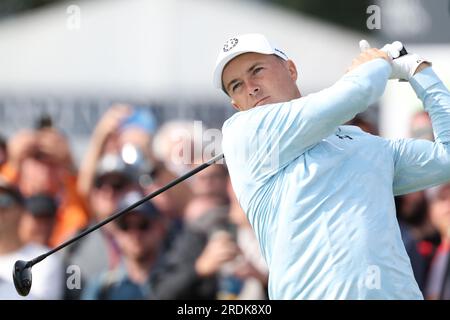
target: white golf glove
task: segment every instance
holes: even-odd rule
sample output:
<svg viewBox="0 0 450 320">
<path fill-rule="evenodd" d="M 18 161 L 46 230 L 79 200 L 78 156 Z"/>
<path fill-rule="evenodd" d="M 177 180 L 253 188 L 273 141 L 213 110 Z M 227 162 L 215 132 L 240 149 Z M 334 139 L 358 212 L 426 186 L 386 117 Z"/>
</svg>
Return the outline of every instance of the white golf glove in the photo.
<svg viewBox="0 0 450 320">
<path fill-rule="evenodd" d="M 403 43 L 396 41 L 390 44 L 387 44 L 379 50 L 386 52 L 390 59 L 391 59 L 392 71 L 389 79 L 398 79 L 401 81 L 408 81 L 414 74 L 418 66 L 423 62 L 427 62 L 431 64 L 431 62 L 425 60 L 416 54 L 409 53 L 405 55 L 400 57 L 400 52 L 403 47 Z M 361 52 L 363 52 L 370 48 L 369 43 L 365 40 L 360 40 L 360 46 Z"/>
</svg>

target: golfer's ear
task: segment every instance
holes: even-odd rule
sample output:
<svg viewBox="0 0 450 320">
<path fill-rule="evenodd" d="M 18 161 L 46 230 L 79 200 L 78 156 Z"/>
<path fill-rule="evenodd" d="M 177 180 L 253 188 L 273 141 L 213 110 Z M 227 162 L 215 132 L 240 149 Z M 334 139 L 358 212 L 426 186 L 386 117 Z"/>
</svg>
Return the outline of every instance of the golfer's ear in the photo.
<svg viewBox="0 0 450 320">
<path fill-rule="evenodd" d="M 298 74 L 297 69 L 295 63 L 291 60 L 287 60 L 286 63 L 288 69 L 291 77 L 295 82 L 297 80 Z"/>
</svg>

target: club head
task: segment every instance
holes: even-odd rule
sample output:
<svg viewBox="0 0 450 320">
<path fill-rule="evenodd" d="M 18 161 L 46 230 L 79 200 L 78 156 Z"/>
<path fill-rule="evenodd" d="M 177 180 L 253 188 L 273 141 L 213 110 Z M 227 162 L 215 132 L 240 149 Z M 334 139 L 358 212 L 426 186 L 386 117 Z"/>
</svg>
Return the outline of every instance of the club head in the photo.
<svg viewBox="0 0 450 320">
<path fill-rule="evenodd" d="M 32 278 L 31 267 L 28 261 L 19 260 L 15 262 L 13 270 L 13 279 L 15 287 L 18 293 L 23 296 L 27 296 L 30 291 L 32 283 Z"/>
</svg>

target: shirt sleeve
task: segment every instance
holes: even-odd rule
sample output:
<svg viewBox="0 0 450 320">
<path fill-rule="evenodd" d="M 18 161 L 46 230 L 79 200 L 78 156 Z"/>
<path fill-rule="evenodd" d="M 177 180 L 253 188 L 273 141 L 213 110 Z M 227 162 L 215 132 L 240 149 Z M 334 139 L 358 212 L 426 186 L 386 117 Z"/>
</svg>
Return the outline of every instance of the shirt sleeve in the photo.
<svg viewBox="0 0 450 320">
<path fill-rule="evenodd" d="M 413 192 L 450 181 L 450 93 L 431 68 L 426 68 L 411 79 L 410 84 L 423 104 L 431 119 L 436 142 L 422 140 L 406 139 L 396 140 L 391 143 L 394 156 L 394 194 L 398 195 Z"/>
<path fill-rule="evenodd" d="M 391 69 L 390 63 L 383 59 L 376 59 L 359 66 L 345 75 L 332 86 L 317 93 L 281 104 L 272 104 L 251 109 L 225 123 L 223 130 L 223 147 L 227 163 L 241 171 L 251 175 L 248 179 L 255 181 L 269 178 L 278 171 L 313 146 L 331 134 L 341 125 L 351 119 L 357 114 L 365 110 L 381 96 L 384 91 Z"/>
</svg>

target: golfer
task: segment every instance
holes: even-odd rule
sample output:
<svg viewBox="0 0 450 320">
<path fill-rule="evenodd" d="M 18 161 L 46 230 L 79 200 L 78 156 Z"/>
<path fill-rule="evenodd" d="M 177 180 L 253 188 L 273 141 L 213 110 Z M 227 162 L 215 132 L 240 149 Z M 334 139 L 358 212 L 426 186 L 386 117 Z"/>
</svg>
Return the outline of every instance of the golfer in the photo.
<svg viewBox="0 0 450 320">
<path fill-rule="evenodd" d="M 239 111 L 223 124 L 223 148 L 234 190 L 258 238 L 262 252 L 269 267 L 269 298 L 274 299 L 423 299 L 422 295 L 414 278 L 410 262 L 401 238 L 394 205 L 394 196 L 424 189 L 450 180 L 450 94 L 431 68 L 431 64 L 414 54 L 399 56 L 402 45 L 398 42 L 387 45 L 380 50 L 370 47 L 365 40 L 360 43 L 362 53 L 355 59 L 346 74 L 332 86 L 314 94 L 302 96 L 296 84 L 298 72 L 295 65 L 280 48 L 273 45 L 265 36 L 258 34 L 246 34 L 230 38 L 220 50 L 214 73 L 214 84 L 230 97 L 232 105 Z M 407 80 L 424 105 L 432 120 L 436 142 L 406 139 L 390 140 L 368 134 L 356 127 L 343 125 L 380 98 L 389 78 Z M 332 58 L 332 53 L 323 53 L 323 59 Z"/>
</svg>

